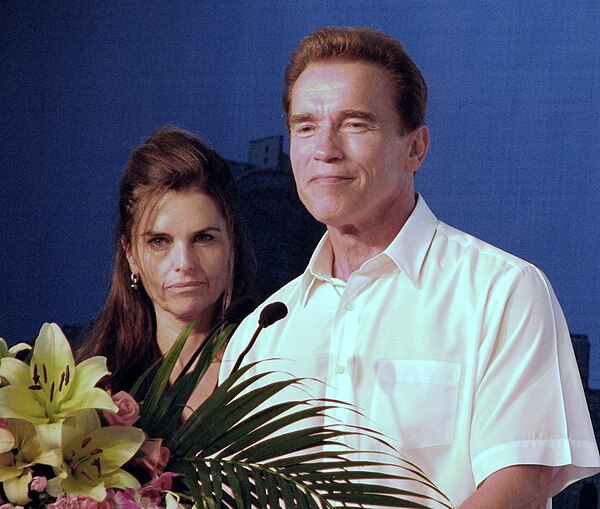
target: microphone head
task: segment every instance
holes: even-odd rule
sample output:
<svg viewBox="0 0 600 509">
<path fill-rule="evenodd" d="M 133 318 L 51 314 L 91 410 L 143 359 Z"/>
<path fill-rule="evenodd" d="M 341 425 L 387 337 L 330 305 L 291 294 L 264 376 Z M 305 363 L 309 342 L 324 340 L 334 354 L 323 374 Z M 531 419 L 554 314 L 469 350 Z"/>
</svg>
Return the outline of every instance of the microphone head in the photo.
<svg viewBox="0 0 600 509">
<path fill-rule="evenodd" d="M 236 323 L 241 321 L 256 308 L 256 303 L 255 299 L 249 296 L 243 296 L 232 302 L 223 315 L 223 323 Z"/>
<path fill-rule="evenodd" d="M 287 306 L 282 302 L 274 302 L 264 307 L 260 314 L 259 321 L 259 327 L 265 328 L 280 320 L 286 316 L 288 312 Z"/>
</svg>

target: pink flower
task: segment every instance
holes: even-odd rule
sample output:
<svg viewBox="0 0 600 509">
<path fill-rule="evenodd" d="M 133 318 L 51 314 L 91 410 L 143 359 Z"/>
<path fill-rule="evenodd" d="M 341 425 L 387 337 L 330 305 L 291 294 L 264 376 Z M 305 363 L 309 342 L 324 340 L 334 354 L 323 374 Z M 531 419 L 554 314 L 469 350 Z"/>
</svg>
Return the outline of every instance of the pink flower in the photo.
<svg viewBox="0 0 600 509">
<path fill-rule="evenodd" d="M 31 490 L 35 491 L 39 493 L 43 492 L 46 489 L 47 485 L 47 478 L 43 476 L 37 476 L 32 479 L 30 486 Z"/>
<path fill-rule="evenodd" d="M 131 488 L 126 488 L 126 489 L 115 492 L 113 498 L 116 507 L 120 509 L 140 509 L 140 505 L 136 502 L 136 492 Z"/>
<path fill-rule="evenodd" d="M 118 409 L 117 413 L 105 411 L 103 412 L 104 416 L 110 425 L 119 425 L 130 426 L 138 420 L 139 416 L 139 405 L 131 395 L 124 391 L 121 391 L 114 395 L 111 395 L 113 402 L 117 405 Z"/>
<path fill-rule="evenodd" d="M 133 460 L 135 464 L 144 467 L 151 475 L 154 479 L 162 473 L 170 458 L 170 452 L 168 448 L 162 446 L 162 439 L 147 439 L 142 445 Z"/>
<path fill-rule="evenodd" d="M 47 505 L 48 509 L 79 509 L 79 505 L 77 499 L 77 498 L 71 496 L 66 494 L 60 494 L 57 499 L 54 503 Z"/>
<path fill-rule="evenodd" d="M 77 504 L 78 509 L 111 509 L 113 506 L 107 497 L 102 501 L 98 501 L 88 497 L 81 495 L 77 497 Z"/>
<path fill-rule="evenodd" d="M 155 503 L 161 499 L 161 492 L 172 490 L 173 478 L 179 476 L 180 474 L 172 472 L 165 472 L 147 483 L 140 489 L 140 493 L 145 499 L 149 499 Z"/>
<path fill-rule="evenodd" d="M 2 503 L 4 504 L 0 505 L 0 509 L 24 509 L 24 507 L 22 506 L 16 506 L 10 503 Z"/>
</svg>

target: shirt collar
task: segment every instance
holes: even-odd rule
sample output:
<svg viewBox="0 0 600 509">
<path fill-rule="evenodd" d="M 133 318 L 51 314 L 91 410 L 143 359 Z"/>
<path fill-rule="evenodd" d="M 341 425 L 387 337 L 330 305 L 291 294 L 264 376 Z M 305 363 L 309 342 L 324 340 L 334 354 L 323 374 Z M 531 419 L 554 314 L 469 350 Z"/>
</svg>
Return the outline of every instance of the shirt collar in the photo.
<svg viewBox="0 0 600 509">
<path fill-rule="evenodd" d="M 400 231 L 384 252 L 390 257 L 401 271 L 407 276 L 414 286 L 419 286 L 419 278 L 424 261 L 434 236 L 438 224 L 438 220 L 426 203 L 423 197 L 417 194 L 417 203 L 411 215 Z"/>
<path fill-rule="evenodd" d="M 428 250 L 434 235 L 438 222 L 437 218 L 430 209 L 422 196 L 417 195 L 416 205 L 413 211 L 400 231 L 385 250 L 374 258 L 386 256 L 392 260 L 400 271 L 404 273 L 415 287 L 419 285 L 419 276 Z M 332 277 L 333 252 L 327 231 L 317 246 L 306 269 L 301 277 L 301 300 L 304 305 L 313 285 L 317 284 L 317 280 L 338 284 L 338 280 Z"/>
</svg>

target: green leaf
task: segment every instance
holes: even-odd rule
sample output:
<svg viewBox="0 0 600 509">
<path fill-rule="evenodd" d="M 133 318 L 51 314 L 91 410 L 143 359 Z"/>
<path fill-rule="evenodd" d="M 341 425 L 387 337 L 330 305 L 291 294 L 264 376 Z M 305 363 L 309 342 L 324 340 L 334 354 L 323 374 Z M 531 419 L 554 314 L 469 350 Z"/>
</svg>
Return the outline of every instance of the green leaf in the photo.
<svg viewBox="0 0 600 509">
<path fill-rule="evenodd" d="M 140 418 L 137 424 L 151 436 L 156 437 L 160 436 L 160 429 L 156 429 L 156 421 L 155 414 L 160 407 L 164 392 L 168 384 L 171 374 L 185 344 L 196 322 L 189 323 L 176 340 L 174 344 L 165 357 L 145 397 L 140 409 Z"/>
<path fill-rule="evenodd" d="M 148 426 L 157 433 L 176 427 L 174 434 L 165 437 L 165 445 L 171 450 L 171 460 L 166 469 L 182 473 L 197 508 L 215 509 L 274 508 L 322 509 L 342 506 L 355 507 L 363 506 L 428 508 L 427 501 L 435 501 L 435 508 L 451 506 L 418 467 L 402 458 L 386 443 L 384 435 L 369 429 L 357 427 L 327 426 L 320 423 L 329 410 L 341 405 L 355 409 L 342 402 L 331 400 L 294 400 L 268 406 L 269 399 L 292 385 L 302 384 L 304 380 L 293 377 L 269 381 L 270 371 L 255 374 L 251 371 L 258 363 L 248 364 L 230 375 L 199 407 L 182 425 L 181 412 L 217 352 L 227 340 L 235 326 L 229 326 L 220 333 L 214 334 L 206 340 L 194 369 L 169 386 L 168 381 L 176 359 L 191 329 L 184 330 L 165 359 L 142 407 L 142 427 L 148 432 Z M 384 446 L 390 452 L 382 455 L 383 462 L 359 460 L 356 452 L 343 444 L 344 437 L 357 434 L 364 435 Z M 419 493 L 381 485 L 384 480 L 410 481 L 435 490 L 441 495 L 439 500 Z M 384 472 L 376 469 L 391 466 Z"/>
</svg>

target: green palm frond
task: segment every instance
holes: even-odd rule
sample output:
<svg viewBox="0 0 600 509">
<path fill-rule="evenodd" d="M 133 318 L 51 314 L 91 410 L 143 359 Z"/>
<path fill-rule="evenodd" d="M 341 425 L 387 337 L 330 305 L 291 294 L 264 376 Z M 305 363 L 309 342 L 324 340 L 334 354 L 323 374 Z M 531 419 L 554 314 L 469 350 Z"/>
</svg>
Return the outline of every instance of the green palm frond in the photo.
<svg viewBox="0 0 600 509">
<path fill-rule="evenodd" d="M 148 393 L 149 402 L 142 405 L 141 427 L 152 436 L 162 436 L 171 452 L 171 460 L 167 468 L 183 475 L 191 497 L 199 509 L 292 508 L 375 507 L 402 507 L 420 509 L 451 508 L 450 503 L 417 466 L 398 456 L 390 446 L 382 462 L 360 460 L 360 453 L 344 445 L 344 438 L 359 433 L 384 444 L 384 437 L 372 430 L 319 424 L 329 411 L 343 403 L 326 400 L 296 400 L 266 406 L 271 398 L 289 387 L 303 383 L 303 379 L 291 378 L 269 381 L 273 372 L 249 373 L 258 363 L 247 364 L 230 375 L 184 423 L 181 417 L 185 404 L 215 355 L 226 342 L 234 327 L 229 325 L 225 330 L 208 338 L 193 371 L 169 387 L 168 380 L 172 367 L 191 329 L 186 329 L 167 356 Z M 415 485 L 415 490 L 411 491 L 380 484 L 388 480 L 409 481 Z M 438 494 L 434 497 L 419 494 L 419 485 Z M 400 473 L 382 473 L 380 467 L 390 466 L 386 471 Z"/>
</svg>

